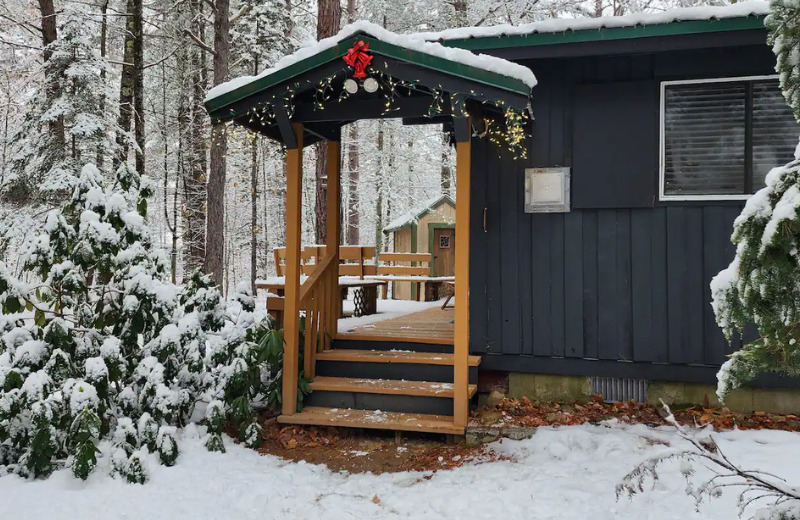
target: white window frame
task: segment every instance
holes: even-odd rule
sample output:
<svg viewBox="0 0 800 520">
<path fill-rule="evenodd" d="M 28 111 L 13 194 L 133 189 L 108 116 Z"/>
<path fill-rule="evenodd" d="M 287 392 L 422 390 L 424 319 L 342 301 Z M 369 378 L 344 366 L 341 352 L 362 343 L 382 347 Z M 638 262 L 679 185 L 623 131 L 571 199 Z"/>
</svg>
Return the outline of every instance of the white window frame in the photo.
<svg viewBox="0 0 800 520">
<path fill-rule="evenodd" d="M 736 200 L 747 200 L 754 194 L 719 194 L 697 195 L 665 195 L 665 91 L 667 86 L 676 85 L 737 82 L 746 81 L 773 80 L 779 79 L 778 74 L 766 75 L 697 79 L 661 81 L 660 86 L 660 108 L 659 137 L 659 201 L 713 201 Z"/>
</svg>

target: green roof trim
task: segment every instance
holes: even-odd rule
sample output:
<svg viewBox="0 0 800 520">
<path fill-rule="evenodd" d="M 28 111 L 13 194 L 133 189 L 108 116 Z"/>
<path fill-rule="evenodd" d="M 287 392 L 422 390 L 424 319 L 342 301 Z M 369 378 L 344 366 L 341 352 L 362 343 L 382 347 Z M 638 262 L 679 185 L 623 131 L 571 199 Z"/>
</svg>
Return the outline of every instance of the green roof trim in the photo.
<svg viewBox="0 0 800 520">
<path fill-rule="evenodd" d="M 211 114 L 231 104 L 290 80 L 295 77 L 327 63 L 343 57 L 351 46 L 349 41 L 343 41 L 334 46 L 279 70 L 273 73 L 241 86 L 220 96 L 212 98 L 205 103 L 207 111 Z"/>
<path fill-rule="evenodd" d="M 370 44 L 370 50 L 381 55 L 410 63 L 460 78 L 485 84 L 518 93 L 524 96 L 530 95 L 531 88 L 522 81 L 514 78 L 450 60 L 429 54 L 409 49 L 384 42 L 365 35 L 362 39 Z"/>
<path fill-rule="evenodd" d="M 366 34 L 356 34 L 343 40 L 334 46 L 277 71 L 216 97 L 209 99 L 205 104 L 207 110 L 213 116 L 215 112 L 223 111 L 227 106 L 286 82 L 300 75 L 345 56 L 352 45 L 353 38 L 358 38 L 369 44 L 372 53 L 395 59 L 452 76 L 499 88 L 525 96 L 530 95 L 531 88 L 522 81 L 514 78 L 429 54 L 409 49 L 379 40 Z"/>
<path fill-rule="evenodd" d="M 764 15 L 751 15 L 743 17 L 673 22 L 660 24 L 575 30 L 560 32 L 480 37 L 437 41 L 442 45 L 472 50 L 485 50 L 502 48 L 604 41 L 665 36 L 670 36 L 757 29 L 764 29 Z"/>
</svg>

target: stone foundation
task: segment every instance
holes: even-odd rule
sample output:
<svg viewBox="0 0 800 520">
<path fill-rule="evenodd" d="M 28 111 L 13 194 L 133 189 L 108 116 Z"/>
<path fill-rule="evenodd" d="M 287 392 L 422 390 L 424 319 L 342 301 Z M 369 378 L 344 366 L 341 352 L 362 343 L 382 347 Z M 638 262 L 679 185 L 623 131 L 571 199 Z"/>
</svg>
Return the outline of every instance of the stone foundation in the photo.
<svg viewBox="0 0 800 520">
<path fill-rule="evenodd" d="M 516 373 L 511 372 L 509 376 L 509 397 L 518 398 L 525 396 L 532 400 L 537 401 L 571 402 L 590 398 L 592 394 L 591 389 L 590 378 L 586 377 L 566 376 L 544 374 Z"/>
<path fill-rule="evenodd" d="M 761 411 L 778 414 L 800 414 L 800 389 L 772 388 L 740 388 L 733 391 L 726 400 L 725 406 L 734 412 L 745 413 L 751 413 L 755 411 Z M 652 382 L 648 384 L 647 395 L 648 404 L 659 405 L 661 400 L 670 405 L 708 405 L 713 407 L 721 406 L 716 396 L 716 387 L 712 385 L 663 382 Z"/>
<path fill-rule="evenodd" d="M 534 401 L 561 402 L 571 402 L 589 399 L 592 395 L 590 377 L 520 373 L 511 372 L 508 376 L 508 397 L 519 398 L 525 396 Z M 800 389 L 772 388 L 741 388 L 732 392 L 724 405 L 733 412 L 746 413 L 757 411 L 779 414 L 793 414 L 800 415 Z M 648 381 L 647 394 L 647 405 L 659 406 L 661 399 L 669 405 L 688 406 L 698 405 L 716 407 L 720 407 L 715 385 Z"/>
</svg>

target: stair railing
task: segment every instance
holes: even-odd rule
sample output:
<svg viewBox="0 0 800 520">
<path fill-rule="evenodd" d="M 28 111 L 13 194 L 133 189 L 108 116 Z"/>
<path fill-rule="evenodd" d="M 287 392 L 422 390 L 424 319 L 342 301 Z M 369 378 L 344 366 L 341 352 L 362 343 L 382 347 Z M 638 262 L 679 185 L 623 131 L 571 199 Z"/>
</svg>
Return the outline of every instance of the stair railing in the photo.
<svg viewBox="0 0 800 520">
<path fill-rule="evenodd" d="M 336 335 L 341 306 L 340 288 L 338 283 L 339 269 L 338 253 L 335 252 L 324 257 L 300 288 L 300 308 L 305 310 L 304 359 L 304 373 L 307 378 L 315 378 L 315 371 L 316 353 L 331 349 L 332 339 Z"/>
</svg>

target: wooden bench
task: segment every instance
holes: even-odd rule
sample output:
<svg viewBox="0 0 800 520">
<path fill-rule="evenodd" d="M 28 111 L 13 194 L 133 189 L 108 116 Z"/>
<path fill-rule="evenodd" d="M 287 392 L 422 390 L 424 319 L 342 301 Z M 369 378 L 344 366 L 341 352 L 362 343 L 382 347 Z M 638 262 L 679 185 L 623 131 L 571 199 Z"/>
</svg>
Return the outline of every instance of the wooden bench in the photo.
<svg viewBox="0 0 800 520">
<path fill-rule="evenodd" d="M 375 246 L 340 246 L 339 257 L 340 261 L 339 270 L 339 276 L 352 276 L 362 279 L 366 276 L 378 274 L 374 261 L 375 255 Z M 313 245 L 304 247 L 301 251 L 301 273 L 307 275 L 312 273 L 317 265 L 325 255 L 326 247 Z M 273 249 L 276 272 L 276 276 L 285 276 L 286 262 L 286 247 Z"/>
<path fill-rule="evenodd" d="M 375 248 L 371 246 L 340 246 L 339 285 L 341 292 L 339 311 L 339 318 L 343 315 L 341 302 L 347 298 L 349 289 L 354 289 L 354 316 L 362 316 L 376 313 L 378 287 L 382 290 L 383 298 L 386 298 L 388 282 L 364 278 L 369 275 L 375 275 L 377 271 L 374 261 Z M 256 288 L 265 289 L 278 297 L 269 297 L 267 301 L 267 310 L 275 320 L 278 328 L 282 327 L 285 286 L 284 278 L 286 267 L 286 248 L 274 248 L 273 253 L 275 261 L 276 272 L 279 278 L 256 283 Z M 301 249 L 301 272 L 303 277 L 313 273 L 318 263 L 325 257 L 326 246 L 310 245 Z"/>
<path fill-rule="evenodd" d="M 433 255 L 430 253 L 405 253 L 387 252 L 379 254 L 379 262 L 376 275 L 369 278 L 389 282 L 409 282 L 416 290 L 417 299 L 421 301 L 431 301 L 439 299 L 440 288 L 443 283 L 453 279 L 452 277 L 430 277 Z"/>
</svg>

